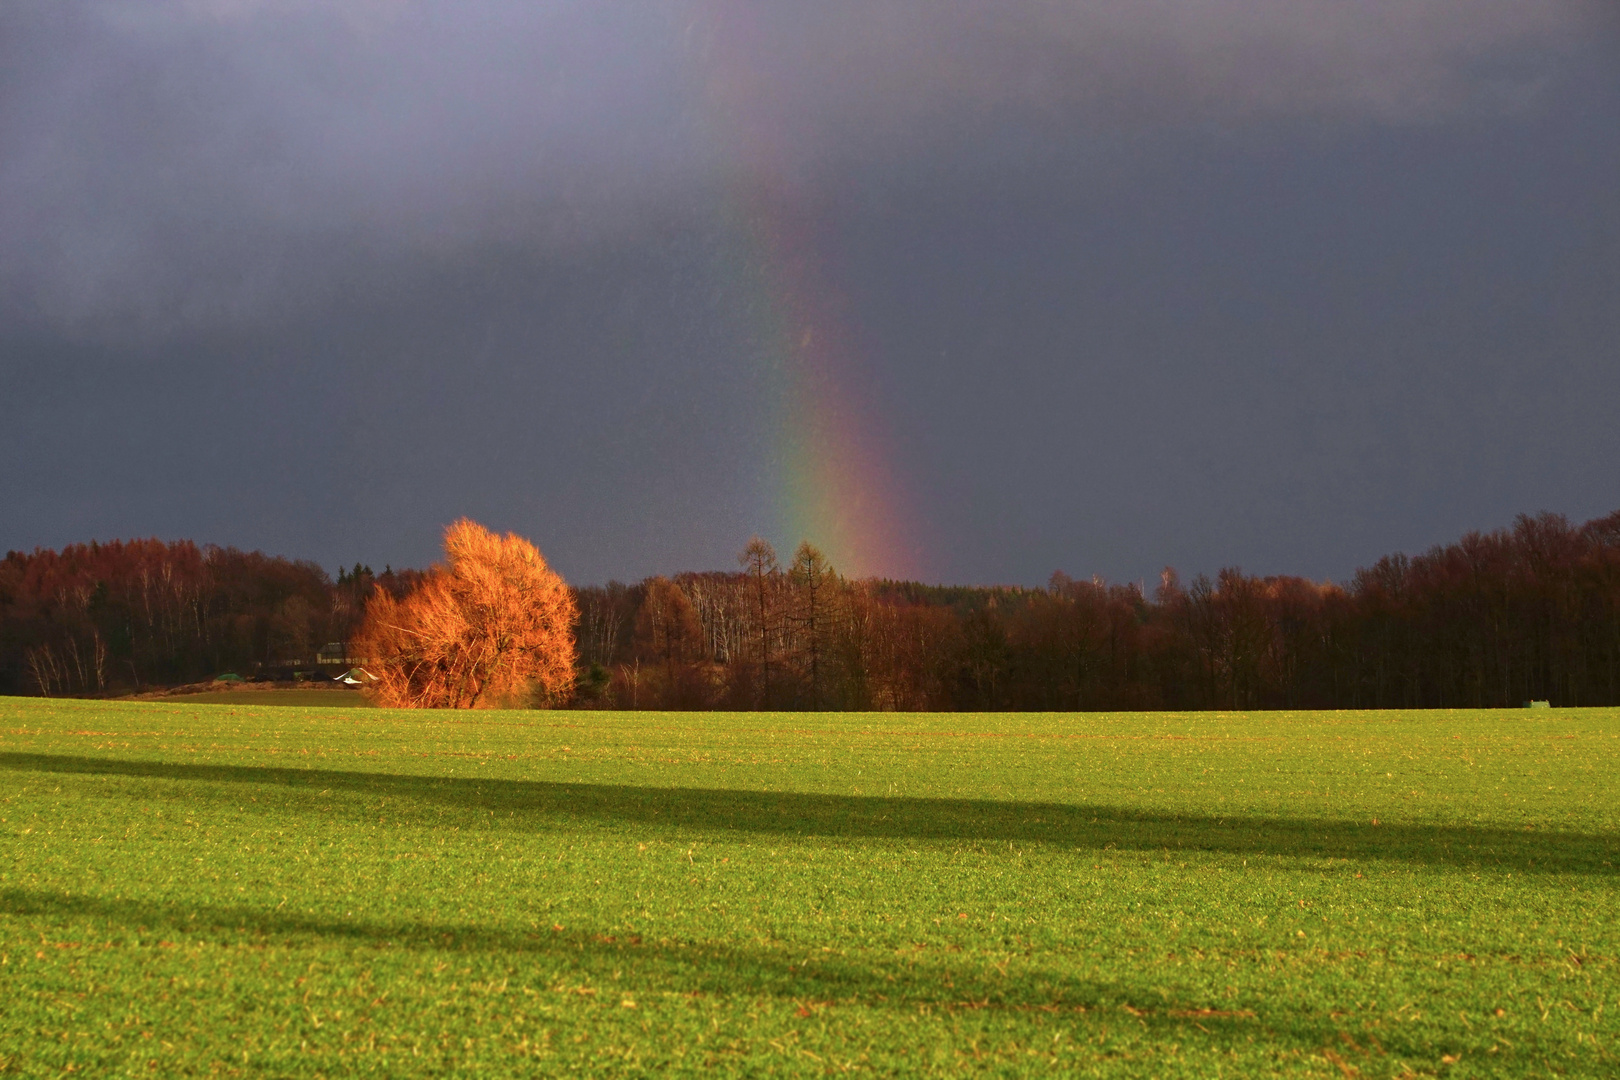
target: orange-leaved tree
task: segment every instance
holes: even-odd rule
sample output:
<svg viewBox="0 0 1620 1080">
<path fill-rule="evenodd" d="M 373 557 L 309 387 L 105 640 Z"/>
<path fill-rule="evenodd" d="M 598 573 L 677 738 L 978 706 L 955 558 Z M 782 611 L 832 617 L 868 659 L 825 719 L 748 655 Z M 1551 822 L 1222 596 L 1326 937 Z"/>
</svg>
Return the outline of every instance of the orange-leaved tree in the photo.
<svg viewBox="0 0 1620 1080">
<path fill-rule="evenodd" d="M 547 564 L 534 544 L 514 534 L 499 535 L 463 518 L 447 528 L 444 543 L 446 562 L 431 569 L 419 586 L 400 600 L 379 588 L 369 602 L 356 650 L 369 661 L 366 668 L 378 679 L 369 692 L 379 704 L 394 707 L 476 708 L 552 702 L 566 696 L 574 681 L 576 603 L 568 586 Z"/>
</svg>

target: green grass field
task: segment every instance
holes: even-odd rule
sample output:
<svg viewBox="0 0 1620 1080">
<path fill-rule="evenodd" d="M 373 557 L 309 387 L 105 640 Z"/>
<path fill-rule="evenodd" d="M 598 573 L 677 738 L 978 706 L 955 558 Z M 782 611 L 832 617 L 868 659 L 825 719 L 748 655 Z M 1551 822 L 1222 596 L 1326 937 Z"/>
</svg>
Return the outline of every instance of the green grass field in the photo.
<svg viewBox="0 0 1620 1080">
<path fill-rule="evenodd" d="M 1212 715 L 415 714 L 339 708 L 0 700 L 0 1074 L 337 1076 L 771 1074 L 1186 1076 L 1620 1076 L 1620 710 Z"/>
<path fill-rule="evenodd" d="M 164 699 L 166 703 L 246 705 L 254 707 L 276 705 L 319 709 L 349 707 L 371 707 L 368 699 L 357 690 L 311 689 L 276 689 L 229 690 L 209 691 L 179 695 Z"/>
</svg>

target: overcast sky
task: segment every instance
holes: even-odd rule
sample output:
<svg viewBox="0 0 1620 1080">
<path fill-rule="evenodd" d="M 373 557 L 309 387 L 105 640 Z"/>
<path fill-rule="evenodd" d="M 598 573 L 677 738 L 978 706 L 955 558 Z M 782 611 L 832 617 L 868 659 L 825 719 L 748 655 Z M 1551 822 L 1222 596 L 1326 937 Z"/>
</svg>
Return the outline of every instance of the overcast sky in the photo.
<svg viewBox="0 0 1620 1080">
<path fill-rule="evenodd" d="M 809 406 L 786 387 L 796 339 L 766 312 L 785 285 L 759 216 L 786 205 L 814 308 L 838 322 L 835 370 L 853 427 L 885 469 L 901 543 L 891 551 L 832 553 L 858 571 L 958 582 L 1042 583 L 1052 571 L 1150 582 L 1162 565 L 1345 579 L 1357 566 L 1546 509 L 1582 520 L 1620 507 L 1620 8 L 1598 0 L 979 0 L 456 0 L 5 0 L 0 23 L 0 549 L 150 535 L 229 544 L 337 564 L 424 565 L 459 514 L 530 536 L 573 582 L 729 566 L 754 531 L 788 548 L 815 525 L 786 513 L 783 427 Z"/>
</svg>

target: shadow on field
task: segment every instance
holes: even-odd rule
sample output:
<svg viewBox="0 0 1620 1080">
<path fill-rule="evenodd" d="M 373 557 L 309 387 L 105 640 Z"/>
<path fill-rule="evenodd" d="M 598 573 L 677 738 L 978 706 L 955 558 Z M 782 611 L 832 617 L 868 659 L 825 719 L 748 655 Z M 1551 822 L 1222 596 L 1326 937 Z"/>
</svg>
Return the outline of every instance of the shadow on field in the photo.
<svg viewBox="0 0 1620 1080">
<path fill-rule="evenodd" d="M 1309 1053 L 1332 1042 L 1343 1025 L 1273 1001 L 1238 1002 L 1208 986 L 1207 995 L 1184 997 L 1162 986 L 1083 976 L 1049 967 L 1028 967 L 941 947 L 867 952 L 854 958 L 800 945 L 740 945 L 603 935 L 581 930 L 523 930 L 489 926 L 325 917 L 256 907 L 167 903 L 0 888 L 0 915 L 56 921 L 51 938 L 88 934 L 108 941 L 98 948 L 171 946 L 189 941 L 227 945 L 275 945 L 278 951 L 339 943 L 366 948 L 483 957 L 500 967 L 484 975 L 558 994 L 583 995 L 608 1006 L 620 990 L 748 1001 L 774 1000 L 776 1009 L 822 1009 L 857 1004 L 915 1014 L 919 1009 L 955 1015 L 959 1027 L 976 1022 L 1004 1033 L 1008 1014 L 1044 1014 L 1058 1024 L 1085 1016 L 1104 1025 L 1139 1027 L 1155 1038 L 1230 1045 L 1257 1039 Z M 1384 1034 L 1388 1051 L 1408 1056 L 1425 1048 L 1407 1043 L 1399 1029 Z M 290 965 L 303 967 L 297 954 L 281 953 Z M 92 923 L 90 927 L 62 926 L 68 920 Z"/>
<path fill-rule="evenodd" d="M 26 753 L 2 753 L 0 768 L 14 771 L 104 775 L 335 791 L 399 800 L 389 811 L 408 815 L 412 802 L 479 813 L 469 826 L 537 825 L 548 819 L 566 818 L 638 823 L 710 831 L 742 831 L 784 835 L 1039 843 L 1082 849 L 1175 850 L 1265 856 L 1395 860 L 1435 865 L 1614 875 L 1620 856 L 1620 835 L 1457 825 L 1380 824 L 1344 820 L 1167 813 L 1106 806 L 964 799 L 861 796 L 720 789 L 672 788 L 430 776 L 274 767 L 174 763 Z"/>
</svg>

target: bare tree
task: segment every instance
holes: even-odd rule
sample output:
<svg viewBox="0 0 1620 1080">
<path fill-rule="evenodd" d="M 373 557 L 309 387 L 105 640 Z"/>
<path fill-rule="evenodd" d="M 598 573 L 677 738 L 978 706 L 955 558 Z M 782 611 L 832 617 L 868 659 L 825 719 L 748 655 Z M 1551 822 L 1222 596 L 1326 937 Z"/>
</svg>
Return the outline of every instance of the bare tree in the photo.
<svg viewBox="0 0 1620 1080">
<path fill-rule="evenodd" d="M 637 616 L 634 636 L 637 656 L 662 665 L 661 696 L 665 708 L 689 708 L 701 705 L 705 696 L 697 668 L 705 661 L 705 638 L 702 626 L 690 601 L 680 587 L 660 575 L 646 582 L 644 598 Z"/>
<path fill-rule="evenodd" d="M 573 684 L 575 651 L 573 627 L 577 612 L 572 593 L 531 542 L 510 533 L 502 537 L 464 518 L 445 530 L 446 564 L 433 568 L 419 586 L 399 601 L 379 586 L 370 603 L 356 647 L 378 679 L 371 692 L 381 704 L 398 707 L 491 707 L 516 703 L 525 698 L 547 703 L 563 697 Z"/>
<path fill-rule="evenodd" d="M 48 697 L 61 688 L 62 678 L 53 653 L 49 645 L 42 645 L 38 647 L 26 649 L 25 656 L 29 672 L 35 683 L 41 696 Z"/>
<path fill-rule="evenodd" d="M 615 580 L 604 586 L 587 587 L 577 591 L 576 598 L 580 611 L 578 648 L 582 662 L 608 667 L 618 659 L 629 625 L 632 621 L 639 602 L 639 590 Z"/>
<path fill-rule="evenodd" d="M 776 553 L 769 542 L 755 535 L 737 558 L 749 579 L 755 601 L 761 674 L 761 708 L 770 709 L 770 646 L 771 620 L 769 616 L 768 585 L 779 573 Z"/>
<path fill-rule="evenodd" d="M 812 710 L 820 710 L 822 639 L 826 629 L 826 590 L 830 581 L 835 579 L 836 573 L 819 550 L 806 540 L 794 552 L 790 575 L 798 591 L 799 609 L 796 619 L 804 633 L 808 653 Z"/>
<path fill-rule="evenodd" d="M 749 637 L 749 583 L 739 575 L 720 572 L 689 573 L 679 574 L 674 580 L 690 601 L 702 626 L 709 660 L 721 665 L 731 665 L 741 657 Z"/>
</svg>

